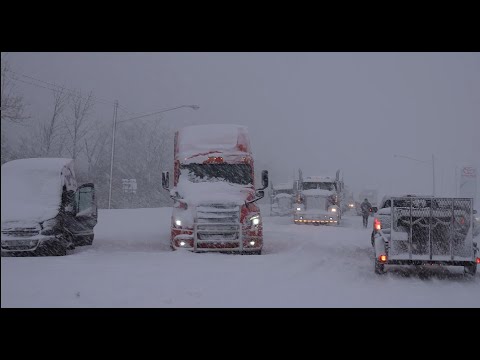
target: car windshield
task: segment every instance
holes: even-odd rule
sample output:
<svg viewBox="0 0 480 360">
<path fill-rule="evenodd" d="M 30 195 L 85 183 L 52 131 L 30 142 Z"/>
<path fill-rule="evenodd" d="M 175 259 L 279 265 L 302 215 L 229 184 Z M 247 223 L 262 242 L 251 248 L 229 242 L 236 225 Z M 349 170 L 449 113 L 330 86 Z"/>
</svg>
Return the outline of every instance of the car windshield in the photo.
<svg viewBox="0 0 480 360">
<path fill-rule="evenodd" d="M 323 190 L 327 190 L 331 191 L 335 190 L 335 188 L 334 183 L 328 182 L 304 182 L 303 185 L 303 190 L 319 189 Z"/>
<path fill-rule="evenodd" d="M 189 181 L 197 183 L 199 182 L 222 181 L 244 185 L 249 185 L 253 184 L 251 166 L 248 164 L 232 164 L 221 163 L 217 164 L 190 164 L 182 165 L 180 169 L 188 171 L 188 177 Z"/>
</svg>

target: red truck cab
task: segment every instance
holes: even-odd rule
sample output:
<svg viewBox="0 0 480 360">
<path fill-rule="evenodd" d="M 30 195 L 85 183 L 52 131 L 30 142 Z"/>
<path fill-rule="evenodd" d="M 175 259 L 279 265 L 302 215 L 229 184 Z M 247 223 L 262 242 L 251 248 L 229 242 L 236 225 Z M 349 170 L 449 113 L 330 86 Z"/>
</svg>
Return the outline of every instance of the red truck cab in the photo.
<svg viewBox="0 0 480 360">
<path fill-rule="evenodd" d="M 263 197 L 263 191 L 268 185 L 268 173 L 265 169 L 262 173 L 262 188 L 255 189 L 254 162 L 246 127 L 227 124 L 189 126 L 176 131 L 174 141 L 174 163 L 173 188 L 169 189 L 169 172 L 162 172 L 162 186 L 169 191 L 174 203 L 171 221 L 171 249 L 186 249 L 196 252 L 230 252 L 246 254 L 261 254 L 263 246 L 263 230 L 260 208 L 254 203 Z"/>
</svg>

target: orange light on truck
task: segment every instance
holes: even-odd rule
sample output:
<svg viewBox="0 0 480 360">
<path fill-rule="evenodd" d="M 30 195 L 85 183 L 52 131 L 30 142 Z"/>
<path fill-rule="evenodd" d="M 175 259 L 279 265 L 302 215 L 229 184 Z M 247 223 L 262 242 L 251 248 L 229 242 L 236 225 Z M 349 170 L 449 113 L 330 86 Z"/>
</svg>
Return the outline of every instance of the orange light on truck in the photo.
<svg viewBox="0 0 480 360">
<path fill-rule="evenodd" d="M 385 255 L 380 255 L 379 257 L 379 261 L 383 263 L 387 262 L 387 256 Z"/>
<path fill-rule="evenodd" d="M 210 157 L 204 162 L 207 163 L 223 163 L 224 161 L 223 157 Z"/>
<path fill-rule="evenodd" d="M 374 221 L 374 229 L 377 231 L 381 230 L 381 223 L 379 219 L 377 218 L 375 218 Z"/>
</svg>

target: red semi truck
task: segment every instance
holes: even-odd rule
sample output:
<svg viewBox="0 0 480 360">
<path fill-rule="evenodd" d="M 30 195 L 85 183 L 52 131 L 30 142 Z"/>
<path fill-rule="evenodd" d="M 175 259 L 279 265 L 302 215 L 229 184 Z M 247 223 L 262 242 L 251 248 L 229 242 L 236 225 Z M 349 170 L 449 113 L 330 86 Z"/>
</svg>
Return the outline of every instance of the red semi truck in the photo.
<svg viewBox="0 0 480 360">
<path fill-rule="evenodd" d="M 186 249 L 196 252 L 229 252 L 245 254 L 261 254 L 263 245 L 262 220 L 259 207 L 254 203 L 265 195 L 263 190 L 268 186 L 268 171 L 262 171 L 262 188 L 254 190 L 255 179 L 253 155 L 251 151 L 247 127 L 227 124 L 186 126 L 175 133 L 173 188 L 169 189 L 169 172 L 162 172 L 162 187 L 169 191 L 174 203 L 171 221 L 171 246 L 173 250 Z"/>
</svg>

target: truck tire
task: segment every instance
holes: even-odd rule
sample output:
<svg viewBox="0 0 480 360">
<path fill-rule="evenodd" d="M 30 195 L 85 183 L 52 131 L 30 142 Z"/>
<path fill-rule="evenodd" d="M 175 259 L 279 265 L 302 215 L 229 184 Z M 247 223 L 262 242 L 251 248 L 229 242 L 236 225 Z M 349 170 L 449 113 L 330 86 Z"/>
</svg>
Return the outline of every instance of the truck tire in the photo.
<svg viewBox="0 0 480 360">
<path fill-rule="evenodd" d="M 476 273 L 477 268 L 477 264 L 475 263 L 471 265 L 464 266 L 464 275 L 467 276 L 474 276 Z"/>
<path fill-rule="evenodd" d="M 94 234 L 90 234 L 92 235 L 79 235 L 74 237 L 74 241 L 76 246 L 81 246 L 92 245 L 94 238 Z"/>
<path fill-rule="evenodd" d="M 375 273 L 381 275 L 386 273 L 385 269 L 385 265 L 379 262 L 377 258 L 375 258 Z"/>
</svg>

